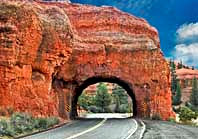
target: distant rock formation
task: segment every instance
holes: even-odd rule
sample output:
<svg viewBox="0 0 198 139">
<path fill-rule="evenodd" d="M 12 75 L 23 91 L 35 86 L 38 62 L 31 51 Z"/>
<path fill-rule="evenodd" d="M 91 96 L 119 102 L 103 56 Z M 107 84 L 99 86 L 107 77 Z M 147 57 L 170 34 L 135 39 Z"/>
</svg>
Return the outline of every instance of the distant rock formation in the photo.
<svg viewBox="0 0 198 139">
<path fill-rule="evenodd" d="M 182 97 L 181 99 L 183 103 L 184 104 L 190 100 L 191 93 L 192 91 L 192 87 L 193 79 L 196 78 L 198 79 L 198 70 L 194 69 L 195 70 L 189 69 L 181 68 L 183 69 L 177 69 L 176 71 L 177 79 L 179 80 L 182 91 Z"/>
<path fill-rule="evenodd" d="M 177 69 L 176 72 L 177 78 L 182 81 L 185 80 L 192 80 L 193 78 L 197 78 L 198 80 L 198 70 L 194 69 L 196 70 L 181 68 L 183 69 Z"/>
</svg>

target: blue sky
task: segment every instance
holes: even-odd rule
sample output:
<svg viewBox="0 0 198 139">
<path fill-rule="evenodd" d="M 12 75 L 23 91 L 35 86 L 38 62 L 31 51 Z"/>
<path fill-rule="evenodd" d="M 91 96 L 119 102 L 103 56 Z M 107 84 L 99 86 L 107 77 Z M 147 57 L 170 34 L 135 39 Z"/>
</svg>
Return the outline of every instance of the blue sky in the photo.
<svg viewBox="0 0 198 139">
<path fill-rule="evenodd" d="M 139 17 L 145 18 L 150 24 L 158 29 L 160 35 L 161 47 L 163 52 L 167 58 L 173 58 L 177 60 L 182 60 L 184 64 L 193 65 L 198 67 L 198 0 L 71 0 L 72 2 L 77 3 L 96 5 L 96 6 L 107 5 L 116 7 L 121 10 L 132 14 Z"/>
</svg>

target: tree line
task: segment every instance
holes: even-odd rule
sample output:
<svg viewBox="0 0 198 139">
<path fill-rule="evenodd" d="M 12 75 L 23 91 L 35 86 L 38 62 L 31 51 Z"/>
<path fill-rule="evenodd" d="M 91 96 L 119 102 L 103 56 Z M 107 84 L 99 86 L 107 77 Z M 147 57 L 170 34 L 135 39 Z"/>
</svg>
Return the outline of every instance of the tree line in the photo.
<svg viewBox="0 0 198 139">
<path fill-rule="evenodd" d="M 98 113 L 114 113 L 112 112 L 119 113 L 128 113 L 132 112 L 132 100 L 130 104 L 128 101 L 128 95 L 127 95 L 125 90 L 120 86 L 119 85 L 115 85 L 112 90 L 112 94 L 108 93 L 108 89 L 106 84 L 102 82 L 97 85 L 97 88 L 95 94 L 94 92 L 95 96 L 91 96 L 89 95 L 85 92 L 79 97 L 78 101 L 79 107 L 89 112 Z"/>
</svg>

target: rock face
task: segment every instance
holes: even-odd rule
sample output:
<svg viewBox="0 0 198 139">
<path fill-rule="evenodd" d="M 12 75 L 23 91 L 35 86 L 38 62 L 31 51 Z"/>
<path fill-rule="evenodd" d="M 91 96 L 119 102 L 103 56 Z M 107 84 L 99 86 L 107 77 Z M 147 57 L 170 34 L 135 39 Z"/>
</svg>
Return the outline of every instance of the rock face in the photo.
<svg viewBox="0 0 198 139">
<path fill-rule="evenodd" d="M 193 78 L 198 78 L 198 70 L 196 70 L 181 68 L 183 69 L 177 69 L 176 72 L 177 78 L 180 80 L 185 80 L 186 79 L 193 80 Z"/>
<path fill-rule="evenodd" d="M 107 81 L 117 83 L 125 88 L 134 101 L 135 114 L 139 117 L 161 116 L 164 120 L 174 116 L 171 105 L 170 76 L 169 68 L 160 49 L 158 34 L 155 28 L 151 27 L 146 21 L 120 11 L 112 7 L 97 7 L 85 5 L 53 2 L 29 2 L 25 1 L 15 2 L 11 1 L 0 2 L 0 100 L 0 107 L 5 108 L 10 107 L 17 111 L 23 111 L 30 112 L 36 116 L 48 116 L 52 115 L 67 118 L 74 118 L 76 115 L 76 106 L 78 97 L 83 89 L 89 85 L 101 81 Z"/>
<path fill-rule="evenodd" d="M 180 69 L 176 69 L 176 72 L 177 78 L 179 81 L 182 89 L 187 87 L 191 87 L 192 89 L 192 83 L 194 78 L 197 78 L 198 80 L 198 70 L 194 69 L 187 69 L 184 68 Z"/>
<path fill-rule="evenodd" d="M 183 104 L 186 104 L 184 103 L 189 102 L 192 91 L 193 81 L 194 78 L 197 78 L 198 80 L 198 70 L 196 69 L 187 69 L 183 68 L 181 69 L 177 69 L 176 71 L 177 79 L 179 80 L 182 91 L 182 97 L 181 99 Z"/>
</svg>

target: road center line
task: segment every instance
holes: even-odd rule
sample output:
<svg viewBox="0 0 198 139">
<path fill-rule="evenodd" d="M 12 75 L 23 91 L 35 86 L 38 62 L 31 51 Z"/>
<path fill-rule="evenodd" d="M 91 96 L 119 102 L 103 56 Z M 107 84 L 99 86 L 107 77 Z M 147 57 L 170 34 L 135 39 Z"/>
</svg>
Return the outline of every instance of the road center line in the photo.
<svg viewBox="0 0 198 139">
<path fill-rule="evenodd" d="M 145 129 L 146 131 L 146 126 L 142 120 L 140 121 L 143 126 L 143 128 L 140 134 L 140 138 L 138 139 L 142 139 L 144 135 Z"/>
<path fill-rule="evenodd" d="M 133 120 L 135 124 L 135 130 L 131 129 L 127 132 L 129 133 L 130 131 L 130 134 L 125 138 L 123 139 L 128 139 L 137 131 L 138 125 L 137 121 L 134 119 Z"/>
<path fill-rule="evenodd" d="M 79 133 L 66 138 L 64 139 L 73 139 L 78 137 L 82 135 L 92 131 L 103 125 L 106 121 L 107 119 L 106 118 L 101 121 L 101 122 L 94 126 L 84 131 Z"/>
</svg>

